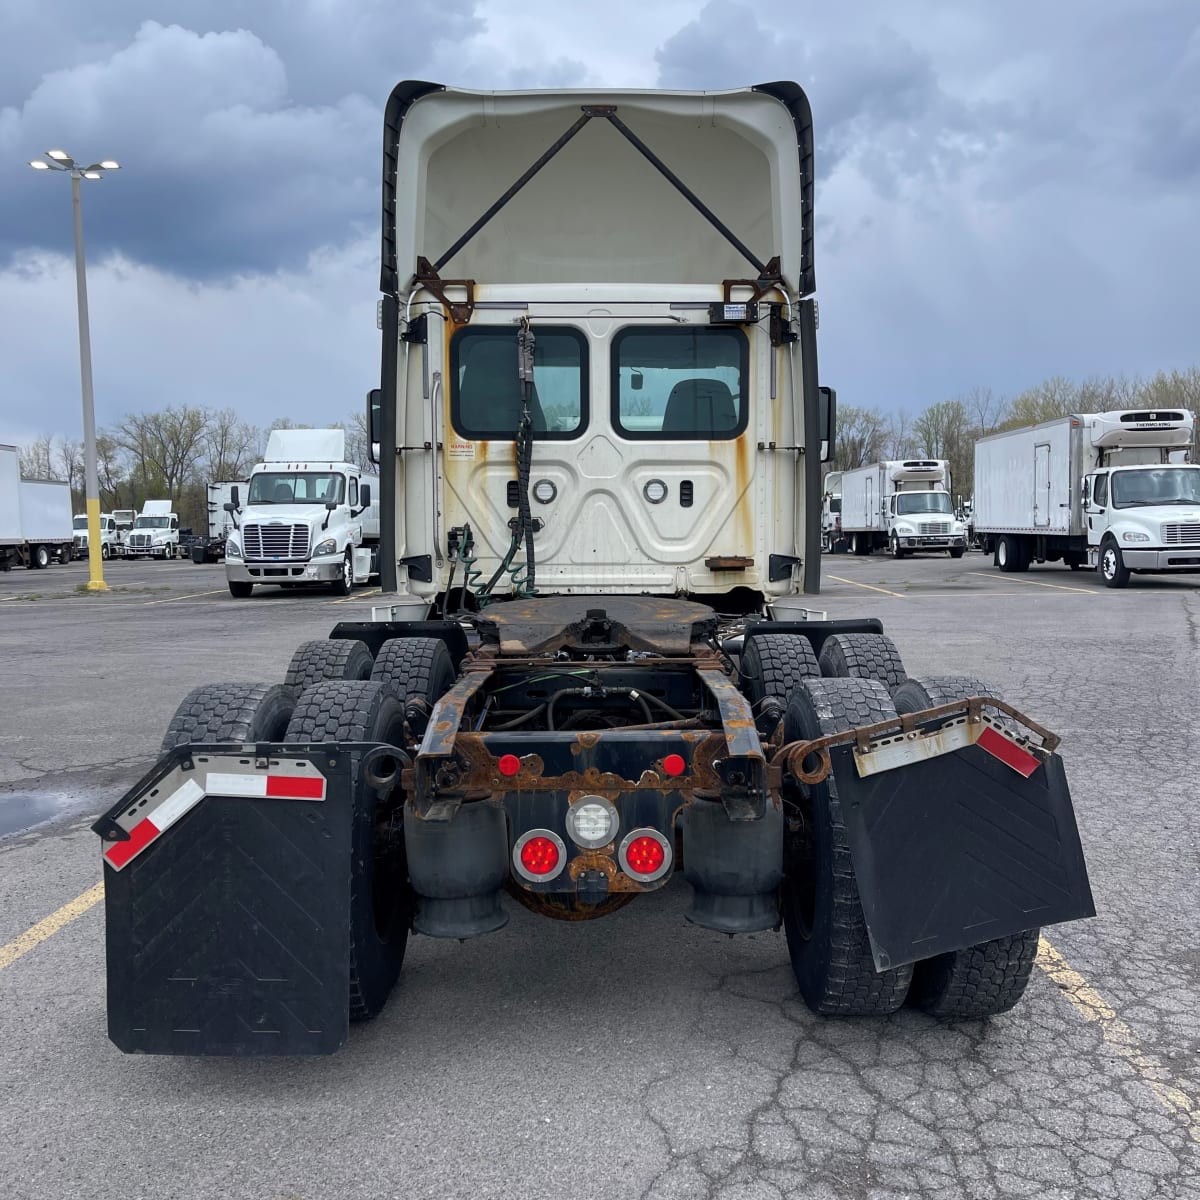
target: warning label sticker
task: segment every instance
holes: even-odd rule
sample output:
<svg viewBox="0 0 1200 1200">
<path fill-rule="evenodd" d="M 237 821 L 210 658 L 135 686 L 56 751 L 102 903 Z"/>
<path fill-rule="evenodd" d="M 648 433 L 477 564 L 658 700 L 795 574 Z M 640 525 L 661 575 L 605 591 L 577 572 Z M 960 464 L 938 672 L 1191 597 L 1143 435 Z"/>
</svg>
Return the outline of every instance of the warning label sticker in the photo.
<svg viewBox="0 0 1200 1200">
<path fill-rule="evenodd" d="M 451 440 L 446 443 L 446 457 L 453 460 L 476 459 L 476 446 L 473 441 L 461 440 Z"/>
</svg>

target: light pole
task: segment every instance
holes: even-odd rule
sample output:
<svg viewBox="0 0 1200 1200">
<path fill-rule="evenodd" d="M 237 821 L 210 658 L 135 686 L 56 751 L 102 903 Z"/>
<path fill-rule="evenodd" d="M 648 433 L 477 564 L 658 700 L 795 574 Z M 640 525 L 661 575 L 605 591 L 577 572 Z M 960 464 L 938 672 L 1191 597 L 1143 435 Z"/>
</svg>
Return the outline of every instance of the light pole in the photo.
<svg viewBox="0 0 1200 1200">
<path fill-rule="evenodd" d="M 83 239 L 80 179 L 99 180 L 105 171 L 119 169 L 119 163 L 110 158 L 86 167 L 76 163 L 64 150 L 48 150 L 45 160 L 31 160 L 29 166 L 40 171 L 51 170 L 69 172 L 71 177 L 73 210 L 84 441 L 86 510 L 88 523 L 89 591 L 104 591 L 108 588 L 103 578 L 100 515 L 90 338 Z"/>
</svg>

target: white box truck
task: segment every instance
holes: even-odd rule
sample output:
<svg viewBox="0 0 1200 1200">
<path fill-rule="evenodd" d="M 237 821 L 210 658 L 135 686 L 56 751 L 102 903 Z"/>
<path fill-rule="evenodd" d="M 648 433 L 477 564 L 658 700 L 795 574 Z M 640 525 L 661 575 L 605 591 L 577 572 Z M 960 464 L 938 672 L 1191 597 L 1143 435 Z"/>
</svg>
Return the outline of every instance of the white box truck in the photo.
<svg viewBox="0 0 1200 1200">
<path fill-rule="evenodd" d="M 45 568 L 53 561 L 68 562 L 72 557 L 73 536 L 70 486 L 63 481 L 22 479 L 20 475 L 19 452 L 16 446 L 0 445 L 0 570 L 9 570 L 14 563 L 33 569 Z"/>
<path fill-rule="evenodd" d="M 235 523 L 225 542 L 225 567 L 230 594 L 241 599 L 250 596 L 256 584 L 273 584 L 288 587 L 321 583 L 331 584 L 336 593 L 349 596 L 354 585 L 368 583 L 379 575 L 379 533 L 378 478 L 346 461 L 344 429 L 280 429 L 271 432 L 264 460 L 253 468 L 242 508 L 240 489 L 234 484 L 228 510 Z"/>
<path fill-rule="evenodd" d="M 126 557 L 165 559 L 173 558 L 177 555 L 179 546 L 179 522 L 170 500 L 148 500 L 135 520 L 132 531 L 125 538 L 125 553 Z"/>
<path fill-rule="evenodd" d="M 1179 410 L 1120 410 L 1101 413 L 1072 415 L 979 439 L 975 449 L 976 530 L 1000 571 L 1026 571 L 1032 562 L 1062 562 L 1075 571 L 1085 565 L 1097 569 L 1107 587 L 1125 587 L 1131 573 L 1200 572 L 1200 467 L 1186 462 L 1193 434 L 1194 414 Z"/>
<path fill-rule="evenodd" d="M 948 463 L 940 459 L 889 460 L 842 473 L 842 536 L 849 538 L 855 555 L 866 555 L 877 549 L 887 549 L 897 559 L 919 550 L 947 550 L 952 558 L 961 558 L 967 545 L 966 526 L 956 515 L 948 487 Z"/>
</svg>

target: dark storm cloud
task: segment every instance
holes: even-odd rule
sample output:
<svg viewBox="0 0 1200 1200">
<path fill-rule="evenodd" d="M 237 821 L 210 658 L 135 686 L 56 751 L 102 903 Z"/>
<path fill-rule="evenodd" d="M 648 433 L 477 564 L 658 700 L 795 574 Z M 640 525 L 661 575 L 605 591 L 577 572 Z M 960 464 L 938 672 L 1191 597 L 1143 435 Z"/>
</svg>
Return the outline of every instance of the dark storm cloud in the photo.
<svg viewBox="0 0 1200 1200">
<path fill-rule="evenodd" d="M 422 73 L 480 27 L 467 0 L 398 5 L 267 2 L 258 4 L 178 3 L 161 6 L 181 24 L 139 23 L 134 15 L 145 4 L 122 3 L 24 6 L 7 16 L 0 44 L 0 155 L 0 259 L 26 248 L 63 248 L 65 195 L 55 195 L 55 182 L 22 166 L 23 160 L 60 144 L 77 156 L 116 157 L 125 171 L 88 188 L 88 248 L 100 254 L 112 249 L 198 279 L 296 265 L 317 245 L 342 242 L 376 223 L 382 111 L 390 87 L 403 75 Z"/>
</svg>

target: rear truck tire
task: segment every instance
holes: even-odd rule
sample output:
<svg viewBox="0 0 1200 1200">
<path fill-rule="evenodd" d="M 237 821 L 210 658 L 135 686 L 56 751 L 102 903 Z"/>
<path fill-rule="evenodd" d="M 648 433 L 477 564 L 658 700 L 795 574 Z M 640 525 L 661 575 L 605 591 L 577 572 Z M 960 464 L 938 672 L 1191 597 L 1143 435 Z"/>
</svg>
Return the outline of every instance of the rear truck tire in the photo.
<svg viewBox="0 0 1200 1200">
<path fill-rule="evenodd" d="M 826 638 L 819 660 L 822 675 L 827 677 L 873 679 L 885 684 L 889 691 L 903 683 L 907 677 L 899 652 L 890 638 L 883 634 L 861 633 L 834 634 Z"/>
<path fill-rule="evenodd" d="M 181 745 L 196 743 L 226 743 L 275 742 L 282 741 L 296 704 L 294 689 L 279 684 L 220 683 L 206 685 L 193 689 L 180 704 L 169 724 L 162 743 L 162 751 L 167 752 Z"/>
<path fill-rule="evenodd" d="M 939 1018 L 978 1019 L 1001 1014 L 1017 1004 L 1026 989 L 1038 950 L 1040 931 L 1032 930 L 993 940 L 917 963 L 908 997 L 909 1004 Z"/>
<path fill-rule="evenodd" d="M 382 803 L 376 790 L 360 779 L 353 790 L 353 816 L 350 913 L 349 1017 L 353 1022 L 371 1019 L 382 1010 L 402 968 L 412 916 L 412 899 L 407 874 L 403 834 L 403 796 L 397 789 Z M 307 689 L 301 696 L 284 736 L 287 742 L 301 743 L 380 742 L 398 746 L 404 745 L 404 707 L 399 697 L 387 687 L 371 680 L 323 681 Z"/>
<path fill-rule="evenodd" d="M 1036 928 L 927 959 L 915 964 L 908 1003 L 940 1018 L 974 1019 L 999 1014 L 1013 1007 L 1019 1001 L 1027 985 L 1038 945 L 1039 932 Z M 986 695 L 1002 698 L 997 689 L 972 676 L 945 676 L 919 681 L 910 679 L 892 694 L 896 709 L 902 715 L 973 696 Z M 1012 725 L 1011 719 L 1001 716 L 1000 721 Z"/>
<path fill-rule="evenodd" d="M 444 642 L 436 638 L 413 637 L 391 639 L 383 643 L 375 660 L 370 676 L 372 680 L 388 688 L 406 704 L 414 700 L 421 700 L 431 708 L 453 685 L 456 677 L 452 659 Z"/>
<path fill-rule="evenodd" d="M 965 548 L 951 548 L 949 552 L 951 559 L 960 559 L 964 556 Z"/>
<path fill-rule="evenodd" d="M 767 696 L 776 697 L 785 705 L 792 691 L 804 678 L 820 678 L 821 670 L 810 641 L 801 634 L 762 634 L 747 639 L 740 661 L 739 680 L 741 690 L 753 708 L 757 708 Z"/>
<path fill-rule="evenodd" d="M 353 565 L 351 556 L 352 550 L 348 549 L 343 559 L 340 573 L 338 579 L 330 586 L 333 593 L 343 597 L 351 595 L 354 586 Z"/>
<path fill-rule="evenodd" d="M 237 598 L 249 598 L 253 591 L 254 583 L 247 581 L 229 580 L 228 585 L 229 591 L 232 597 Z"/>
<path fill-rule="evenodd" d="M 332 638 L 302 643 L 294 653 L 285 676 L 285 685 L 292 687 L 298 692 L 325 680 L 366 680 L 370 678 L 374 660 L 366 644 L 357 640 Z"/>
<path fill-rule="evenodd" d="M 1105 586 L 1114 589 L 1127 587 L 1131 573 L 1124 563 L 1120 549 L 1113 538 L 1106 538 L 1101 545 L 1098 560 L 1098 570 Z"/>
<path fill-rule="evenodd" d="M 891 536 L 889 549 L 892 557 L 895 559 L 901 559 L 905 557 L 905 551 L 901 548 L 899 538 L 894 532 Z"/>
<path fill-rule="evenodd" d="M 781 890 L 781 905 L 791 964 L 801 993 L 808 1007 L 821 1015 L 880 1016 L 895 1012 L 904 1002 L 912 976 L 912 965 L 876 972 L 834 776 L 830 776 L 819 785 L 798 785 L 785 792 L 784 878 Z M 784 721 L 785 742 L 811 739 L 892 718 L 897 714 L 884 685 L 874 679 L 827 678 L 803 681 L 792 694 Z"/>
<path fill-rule="evenodd" d="M 863 534 L 855 533 L 853 536 L 853 554 L 856 556 L 866 556 L 870 554 L 871 550 L 869 539 Z"/>
<path fill-rule="evenodd" d="M 1002 534 L 998 538 L 994 555 L 994 565 L 1003 572 L 1014 573 L 1026 570 L 1029 566 L 1029 562 L 1024 545 L 1021 539 L 1009 534 Z"/>
<path fill-rule="evenodd" d="M 33 569 L 48 569 L 50 562 L 50 553 L 48 549 L 45 545 L 38 544 L 31 548 L 30 557 L 30 567 Z"/>
</svg>

